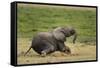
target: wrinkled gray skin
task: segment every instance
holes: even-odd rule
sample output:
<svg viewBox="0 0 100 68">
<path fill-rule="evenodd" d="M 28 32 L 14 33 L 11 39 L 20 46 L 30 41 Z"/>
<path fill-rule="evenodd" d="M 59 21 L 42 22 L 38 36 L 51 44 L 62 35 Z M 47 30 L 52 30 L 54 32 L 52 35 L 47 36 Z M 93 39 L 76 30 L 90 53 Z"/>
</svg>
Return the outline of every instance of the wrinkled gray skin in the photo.
<svg viewBox="0 0 100 68">
<path fill-rule="evenodd" d="M 57 51 L 63 52 L 67 54 L 70 54 L 71 52 L 70 48 L 67 46 L 65 46 L 64 42 L 66 41 L 66 37 L 69 37 L 73 35 L 74 36 L 73 41 L 74 44 L 77 36 L 76 32 L 74 28 L 63 27 L 59 27 L 50 32 L 41 32 L 39 33 L 33 38 L 31 47 L 29 49 L 25 54 L 25 55 L 29 52 L 32 47 L 33 51 L 34 49 L 35 51 L 36 52 L 42 56 L 46 56 L 46 55 L 51 53 Z"/>
</svg>

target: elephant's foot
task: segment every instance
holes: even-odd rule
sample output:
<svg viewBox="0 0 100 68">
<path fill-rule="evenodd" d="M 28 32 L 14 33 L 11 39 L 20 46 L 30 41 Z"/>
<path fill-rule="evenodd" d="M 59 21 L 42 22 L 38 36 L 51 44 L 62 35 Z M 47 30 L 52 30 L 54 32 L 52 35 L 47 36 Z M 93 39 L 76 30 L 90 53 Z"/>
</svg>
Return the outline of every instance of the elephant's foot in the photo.
<svg viewBox="0 0 100 68">
<path fill-rule="evenodd" d="M 46 56 L 46 52 L 44 51 L 41 52 L 41 57 L 45 57 Z"/>
<path fill-rule="evenodd" d="M 71 54 L 71 50 L 66 50 L 65 53 L 67 54 Z"/>
</svg>

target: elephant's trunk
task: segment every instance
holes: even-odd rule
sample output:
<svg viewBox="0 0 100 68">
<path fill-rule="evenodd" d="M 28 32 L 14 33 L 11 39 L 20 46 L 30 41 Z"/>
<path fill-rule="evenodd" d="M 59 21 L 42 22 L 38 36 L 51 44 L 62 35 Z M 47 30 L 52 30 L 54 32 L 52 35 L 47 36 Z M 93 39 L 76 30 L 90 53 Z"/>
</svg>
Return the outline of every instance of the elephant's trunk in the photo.
<svg viewBox="0 0 100 68">
<path fill-rule="evenodd" d="M 73 43 L 74 45 L 77 38 L 77 33 L 75 33 L 74 36 L 73 41 Z"/>
</svg>

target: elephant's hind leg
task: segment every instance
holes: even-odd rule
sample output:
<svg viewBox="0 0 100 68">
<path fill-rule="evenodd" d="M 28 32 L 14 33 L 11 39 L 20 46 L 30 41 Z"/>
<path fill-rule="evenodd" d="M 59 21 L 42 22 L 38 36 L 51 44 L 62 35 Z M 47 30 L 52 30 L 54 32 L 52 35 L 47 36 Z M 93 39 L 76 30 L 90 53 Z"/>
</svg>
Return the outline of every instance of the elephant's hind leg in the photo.
<svg viewBox="0 0 100 68">
<path fill-rule="evenodd" d="M 54 51 L 55 47 L 54 49 L 54 46 L 49 43 L 46 43 L 47 46 L 44 48 L 45 49 L 41 51 L 41 56 L 44 57 L 48 54 L 49 54 Z"/>
</svg>

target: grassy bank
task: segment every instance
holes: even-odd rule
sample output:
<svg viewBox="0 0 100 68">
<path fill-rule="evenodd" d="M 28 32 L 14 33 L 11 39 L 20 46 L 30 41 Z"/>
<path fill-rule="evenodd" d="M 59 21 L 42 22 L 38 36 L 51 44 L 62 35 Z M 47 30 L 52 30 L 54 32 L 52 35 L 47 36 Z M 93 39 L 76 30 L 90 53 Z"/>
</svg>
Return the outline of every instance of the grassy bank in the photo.
<svg viewBox="0 0 100 68">
<path fill-rule="evenodd" d="M 83 43 L 87 43 L 91 44 L 91 43 L 95 44 L 96 38 L 96 9 L 94 8 L 82 8 L 66 7 L 62 7 L 64 6 L 60 7 L 52 6 L 53 7 L 45 6 L 41 6 L 33 5 L 35 6 L 29 5 L 18 5 L 18 23 L 17 21 L 18 29 L 18 38 L 28 38 L 32 39 L 33 36 L 38 32 L 44 31 L 48 31 L 52 30 L 57 27 L 66 26 L 70 26 L 74 27 L 77 31 L 78 33 L 78 37 L 77 41 Z"/>
</svg>

